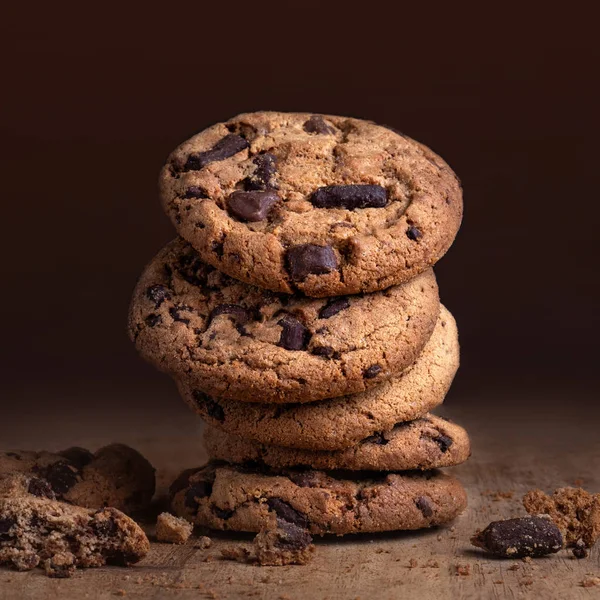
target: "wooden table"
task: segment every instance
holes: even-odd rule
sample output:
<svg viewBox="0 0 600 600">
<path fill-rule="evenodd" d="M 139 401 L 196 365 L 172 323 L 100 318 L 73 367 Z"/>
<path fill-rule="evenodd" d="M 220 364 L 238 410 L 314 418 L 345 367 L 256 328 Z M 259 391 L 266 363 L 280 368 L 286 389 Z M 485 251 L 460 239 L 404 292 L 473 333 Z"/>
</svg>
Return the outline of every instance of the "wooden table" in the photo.
<svg viewBox="0 0 600 600">
<path fill-rule="evenodd" d="M 589 576 L 600 577 L 600 553 L 596 547 L 588 559 L 576 560 L 566 550 L 554 556 L 529 562 L 493 559 L 478 552 L 468 544 L 472 533 L 492 520 L 524 514 L 519 501 L 525 491 L 538 487 L 548 490 L 578 482 L 591 491 L 600 492 L 600 436 L 596 435 L 600 411 L 580 413 L 577 406 L 587 406 L 582 395 L 572 390 L 556 391 L 552 398 L 522 390 L 520 395 L 460 399 L 441 411 L 467 427 L 473 439 L 474 453 L 470 461 L 454 470 L 468 488 L 470 508 L 450 527 L 418 532 L 318 539 L 315 559 L 307 566 L 262 567 L 221 560 L 220 548 L 250 541 L 252 536 L 214 535 L 211 549 L 194 549 L 194 540 L 183 546 L 153 543 L 149 556 L 135 567 L 80 570 L 69 580 L 52 580 L 39 570 L 23 573 L 0 569 L 0 599 L 52 598 L 68 599 L 133 598 L 155 599 L 170 598 L 344 599 L 433 598 L 600 598 L 600 587 L 582 587 L 582 582 Z M 143 411 L 140 402 L 117 402 L 109 412 L 88 397 L 86 410 L 74 408 L 66 413 L 28 414 L 26 402 L 13 413 L 14 427 L 4 427 L 2 447 L 57 448 L 75 444 L 93 447 L 116 440 L 130 443 L 146 454 L 158 469 L 161 487 L 181 468 L 200 464 L 204 456 L 198 440 L 200 425 L 175 398 L 171 386 L 158 391 L 166 398 Z M 20 427 L 27 417 L 27 432 Z"/>
</svg>

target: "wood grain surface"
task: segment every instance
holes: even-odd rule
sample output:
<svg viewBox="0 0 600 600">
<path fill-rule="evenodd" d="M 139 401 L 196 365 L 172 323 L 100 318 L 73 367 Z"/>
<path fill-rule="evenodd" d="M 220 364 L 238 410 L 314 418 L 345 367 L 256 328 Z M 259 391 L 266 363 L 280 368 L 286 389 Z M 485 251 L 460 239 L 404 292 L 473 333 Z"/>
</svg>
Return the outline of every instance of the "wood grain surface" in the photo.
<svg viewBox="0 0 600 600">
<path fill-rule="evenodd" d="M 0 599 L 54 598 L 79 600 L 121 597 L 151 599 L 174 598 L 338 599 L 453 598 L 600 598 L 600 586 L 584 587 L 582 583 L 600 575 L 600 554 L 596 547 L 587 559 L 577 561 L 565 550 L 554 556 L 529 562 L 489 558 L 468 543 L 473 532 L 493 520 L 523 514 L 520 499 L 525 491 L 537 487 L 548 490 L 576 483 L 593 492 L 600 491 L 600 439 L 596 432 L 599 413 L 581 414 L 571 409 L 578 392 L 554 391 L 551 402 L 546 394 L 529 393 L 510 397 L 494 396 L 468 399 L 440 411 L 468 428 L 473 440 L 474 452 L 468 463 L 452 470 L 464 483 L 469 493 L 469 508 L 452 526 L 418 532 L 317 539 L 317 552 L 312 562 L 307 566 L 263 567 L 221 560 L 220 548 L 251 542 L 251 535 L 215 534 L 210 549 L 194 549 L 195 537 L 183 546 L 153 543 L 149 556 L 135 567 L 80 570 L 70 579 L 55 580 L 45 577 L 40 569 L 22 573 L 0 568 Z M 199 441 L 200 423 L 175 401 L 167 401 L 163 407 L 141 412 L 125 403 L 120 415 L 82 409 L 67 417 L 50 414 L 27 414 L 27 405 L 15 411 L 15 426 L 3 428 L 2 449 L 21 447 L 56 449 L 74 444 L 95 447 L 116 440 L 132 444 L 144 452 L 157 467 L 162 488 L 179 469 L 200 464 L 204 456 Z M 28 428 L 18 427 L 26 414 Z"/>
</svg>

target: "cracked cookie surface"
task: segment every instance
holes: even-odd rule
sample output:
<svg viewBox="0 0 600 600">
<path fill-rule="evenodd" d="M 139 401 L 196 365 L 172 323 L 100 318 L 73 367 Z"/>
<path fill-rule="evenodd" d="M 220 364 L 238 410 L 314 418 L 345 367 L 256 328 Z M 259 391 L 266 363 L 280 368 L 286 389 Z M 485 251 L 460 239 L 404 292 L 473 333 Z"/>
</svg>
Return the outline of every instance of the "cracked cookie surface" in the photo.
<svg viewBox="0 0 600 600">
<path fill-rule="evenodd" d="M 323 451 L 296 449 L 262 444 L 207 426 L 204 432 L 204 441 L 210 459 L 242 464 L 251 462 L 275 468 L 283 468 L 301 466 L 316 469 L 376 470 L 389 471 L 422 470 L 452 466 L 464 462 L 470 455 L 470 442 L 466 431 L 458 425 L 430 413 L 417 420 L 398 424 L 390 431 L 377 433 L 361 441 L 356 445 L 343 451 Z"/>
<path fill-rule="evenodd" d="M 90 508 L 113 507 L 130 514 L 148 508 L 155 491 L 155 472 L 153 467 L 139 452 L 123 444 L 110 444 L 93 453 L 85 449 L 74 447 L 58 453 L 25 451 L 9 451 L 0 453 L 0 475 L 11 472 L 19 472 L 31 475 L 37 480 L 50 487 L 55 499 Z"/>
<path fill-rule="evenodd" d="M 462 193 L 459 181 L 448 165 L 427 147 L 389 128 L 359 119 L 303 113 L 258 112 L 239 115 L 207 129 L 180 145 L 170 156 L 160 175 L 161 202 L 180 235 L 193 245 L 205 261 L 237 279 L 274 291 L 290 293 L 298 291 L 310 296 L 320 297 L 376 291 L 408 280 L 437 262 L 451 246 L 462 219 Z"/>
<path fill-rule="evenodd" d="M 242 403 L 231 400 L 213 398 L 184 384 L 179 384 L 179 391 L 183 398 L 207 423 L 230 433 L 265 444 L 313 450 L 337 450 L 347 448 L 376 433 L 391 430 L 397 423 L 417 419 L 443 402 L 459 365 L 459 348 L 456 324 L 450 312 L 442 306 L 434 332 L 415 363 L 400 375 L 362 393 L 306 404 L 272 404 Z"/>
<path fill-rule="evenodd" d="M 466 507 L 467 501 L 464 489 L 457 479 L 436 471 L 376 474 L 367 472 L 319 471 L 301 469 L 277 471 L 223 465 L 209 462 L 205 467 L 185 471 L 171 486 L 171 507 L 174 513 L 199 525 L 216 529 L 238 531 L 257 531 L 273 525 L 277 517 L 319 535 L 418 529 L 442 524 L 452 520 Z"/>
<path fill-rule="evenodd" d="M 52 489 L 34 476 L 22 472 L 0 474 L 0 563 L 9 565 L 18 570 L 30 570 L 40 565 L 50 577 L 70 577 L 76 568 L 99 567 L 108 564 L 125 566 L 138 562 L 148 553 L 150 547 L 148 539 L 140 527 L 131 519 L 115 508 L 88 509 L 55 500 Z"/>
<path fill-rule="evenodd" d="M 438 288 L 433 272 L 429 269 L 406 283 L 373 294 L 320 299 L 278 294 L 239 282 L 203 262 L 191 245 L 179 238 L 166 246 L 145 269 L 134 292 L 129 319 L 129 334 L 141 356 L 187 385 L 210 395 L 242 401 L 271 403 L 310 402 L 364 391 L 398 374 L 411 365 L 432 334 L 439 312 Z"/>
</svg>

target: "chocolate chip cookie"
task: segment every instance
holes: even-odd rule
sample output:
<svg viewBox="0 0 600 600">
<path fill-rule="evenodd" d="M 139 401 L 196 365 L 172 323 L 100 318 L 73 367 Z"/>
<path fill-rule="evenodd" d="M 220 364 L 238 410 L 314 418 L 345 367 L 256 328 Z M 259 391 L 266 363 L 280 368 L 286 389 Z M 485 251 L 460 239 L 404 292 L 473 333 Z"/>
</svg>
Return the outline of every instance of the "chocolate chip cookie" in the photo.
<svg viewBox="0 0 600 600">
<path fill-rule="evenodd" d="M 171 511 L 199 525 L 216 529 L 238 531 L 257 531 L 272 524 L 277 517 L 306 529 L 313 534 L 338 534 L 417 529 L 438 525 L 453 520 L 467 505 L 465 490 L 456 479 L 436 471 L 396 473 L 382 473 L 354 472 L 350 475 L 336 471 L 326 472 L 301 469 L 276 471 L 210 463 L 201 469 L 185 471 L 171 486 Z"/>
<path fill-rule="evenodd" d="M 18 570 L 29 570 L 39 566 L 45 569 L 47 575 L 54 577 L 69 577 L 77 567 L 98 567 L 106 564 L 129 565 L 138 562 L 146 555 L 150 547 L 147 537 L 134 521 L 115 508 L 89 509 L 54 500 L 54 494 L 47 481 L 21 472 L 0 475 L 0 564 L 7 564 Z"/>
<path fill-rule="evenodd" d="M 431 335 L 439 313 L 439 296 L 433 271 L 427 270 L 406 283 L 373 294 L 320 299 L 278 294 L 239 282 L 201 261 L 194 248 L 179 238 L 166 246 L 146 268 L 134 292 L 129 319 L 130 336 L 143 357 L 189 386 L 215 397 L 223 397 L 240 401 L 272 403 L 307 402 L 364 391 L 398 374 L 412 364 Z"/>
<path fill-rule="evenodd" d="M 297 113 L 259 112 L 240 115 L 211 127 L 183 143 L 171 154 L 159 177 L 163 205 L 180 235 L 195 247 L 204 261 L 237 279 L 278 292 L 301 292 L 314 298 L 380 290 L 407 281 L 428 268 L 443 256 L 455 238 L 462 218 L 462 193 L 459 181 L 447 164 L 428 148 L 394 130 L 358 119 Z"/>
<path fill-rule="evenodd" d="M 155 471 L 151 464 L 137 451 L 122 444 L 111 444 L 100 449 L 94 454 L 83 448 L 70 448 L 59 453 L 22 451 L 0 452 L 0 475 L 12 472 L 19 472 L 32 475 L 33 486 L 47 485 L 52 493 L 51 498 L 90 508 L 113 507 L 130 514 L 148 507 L 155 490 Z"/>
<path fill-rule="evenodd" d="M 204 440 L 210 459 L 242 464 L 251 462 L 277 468 L 283 468 L 301 466 L 329 470 L 333 469 L 385 471 L 426 470 L 456 465 L 466 461 L 470 454 L 470 443 L 467 433 L 462 427 L 439 417 L 429 414 L 417 420 L 398 424 L 390 431 L 377 433 L 363 440 L 349 449 L 338 451 L 307 450 L 265 445 L 207 426 L 204 433 Z"/>
<path fill-rule="evenodd" d="M 363 393 L 307 404 L 270 404 L 244 403 L 210 397 L 200 391 L 183 384 L 179 384 L 179 391 L 186 402 L 211 425 L 228 432 L 264 444 L 312 450 L 338 450 L 348 448 L 374 434 L 391 430 L 397 423 L 416 419 L 443 402 L 459 364 L 459 348 L 456 324 L 451 314 L 443 306 L 434 332 L 417 361 L 401 375 Z"/>
</svg>

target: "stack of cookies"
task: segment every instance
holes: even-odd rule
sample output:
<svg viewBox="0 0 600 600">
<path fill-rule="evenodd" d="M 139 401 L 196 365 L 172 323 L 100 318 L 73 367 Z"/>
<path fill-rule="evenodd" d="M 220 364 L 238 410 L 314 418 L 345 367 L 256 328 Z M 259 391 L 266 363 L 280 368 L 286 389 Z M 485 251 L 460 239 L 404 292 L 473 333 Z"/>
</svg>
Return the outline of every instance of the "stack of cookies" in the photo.
<svg viewBox="0 0 600 600">
<path fill-rule="evenodd" d="M 241 115 L 195 135 L 173 152 L 161 174 L 161 199 L 180 236 L 165 247 L 146 268 L 134 293 L 128 331 L 142 356 L 173 377 L 183 398 L 206 422 L 204 440 L 211 460 L 205 467 L 185 470 L 171 487 L 173 512 L 201 526 L 238 531 L 257 531 L 272 524 L 318 534 L 339 534 L 425 528 L 453 520 L 466 506 L 466 494 L 458 480 L 437 470 L 463 462 L 470 454 L 469 438 L 463 428 L 429 412 L 442 403 L 459 365 L 458 329 L 449 311 L 441 305 L 432 266 L 449 249 L 462 220 L 462 195 L 459 181 L 445 162 L 428 148 L 387 127 L 345 117 L 263 112 Z"/>
</svg>

